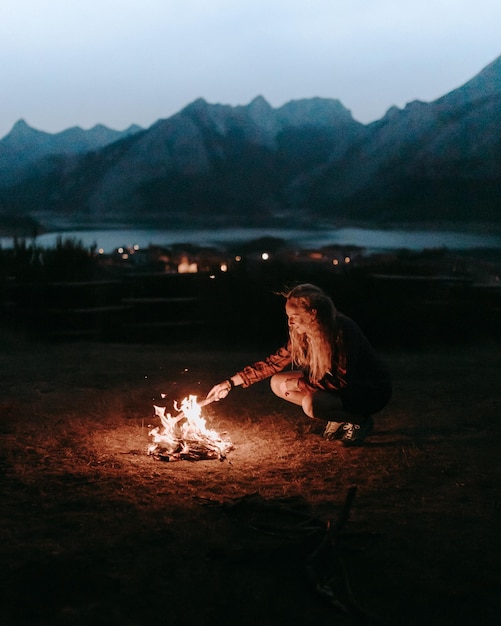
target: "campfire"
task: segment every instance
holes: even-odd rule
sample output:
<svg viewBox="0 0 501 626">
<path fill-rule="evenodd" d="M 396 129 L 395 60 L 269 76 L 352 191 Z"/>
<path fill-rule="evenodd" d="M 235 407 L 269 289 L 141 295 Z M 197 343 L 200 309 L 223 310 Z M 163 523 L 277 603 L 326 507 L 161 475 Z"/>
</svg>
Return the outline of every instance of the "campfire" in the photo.
<svg viewBox="0 0 501 626">
<path fill-rule="evenodd" d="M 166 407 L 154 405 L 155 415 L 160 417 L 161 425 L 151 430 L 149 434 L 153 441 L 148 448 L 148 454 L 159 460 L 170 461 L 188 460 L 192 461 L 216 459 L 225 460 L 227 452 L 233 448 L 231 441 L 224 438 L 214 430 L 208 429 L 206 425 L 206 421 L 201 414 L 203 403 L 198 404 L 196 395 L 191 395 L 183 399 L 181 403 L 174 402 L 173 406 L 177 414 L 173 416 L 166 412 Z"/>
</svg>

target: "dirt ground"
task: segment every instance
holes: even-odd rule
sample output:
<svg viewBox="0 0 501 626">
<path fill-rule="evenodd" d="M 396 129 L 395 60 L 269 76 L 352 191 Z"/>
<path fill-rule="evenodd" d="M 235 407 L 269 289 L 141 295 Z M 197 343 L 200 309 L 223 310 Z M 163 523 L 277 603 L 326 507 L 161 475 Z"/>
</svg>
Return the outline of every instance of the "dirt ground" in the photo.
<svg viewBox="0 0 501 626">
<path fill-rule="evenodd" d="M 213 385 L 256 358 L 266 356 L 262 351 L 215 350 L 194 345 L 174 346 L 83 343 L 53 345 L 2 334 L 0 360 L 1 624 L 140 626 L 144 624 L 318 625 L 385 624 L 389 626 L 464 626 L 497 624 L 501 608 L 499 563 L 501 555 L 500 385 L 501 355 L 499 344 L 405 350 L 384 353 L 393 373 L 395 391 L 391 404 L 376 417 L 376 428 L 363 447 L 348 449 L 320 437 L 320 427 L 295 408 L 273 397 L 266 382 L 234 390 L 226 400 L 203 409 L 209 426 L 230 437 L 235 447 L 224 460 L 163 462 L 146 455 L 150 426 L 159 425 L 152 408 L 163 392 L 174 401 L 192 393 L 202 397 Z M 350 514 L 342 527 L 344 503 Z"/>
</svg>

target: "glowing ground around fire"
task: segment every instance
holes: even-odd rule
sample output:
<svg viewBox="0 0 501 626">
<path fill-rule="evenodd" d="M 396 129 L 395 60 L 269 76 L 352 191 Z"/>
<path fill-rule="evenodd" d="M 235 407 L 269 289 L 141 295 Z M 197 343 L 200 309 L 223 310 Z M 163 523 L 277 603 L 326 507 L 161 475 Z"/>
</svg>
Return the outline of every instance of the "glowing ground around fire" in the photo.
<svg viewBox="0 0 501 626">
<path fill-rule="evenodd" d="M 236 390 L 203 411 L 211 428 L 230 433 L 234 447 L 226 462 L 162 463 L 145 453 L 151 441 L 152 404 L 162 404 L 157 392 L 169 381 L 169 397 L 182 398 L 195 391 L 203 392 L 245 363 L 260 356 L 259 352 L 171 349 L 164 346 L 107 344 L 42 345 L 4 340 L 0 358 L 0 481 L 3 489 L 0 516 L 0 559 L 3 565 L 0 589 L 0 623 L 5 625 L 104 626 L 170 623 L 227 626 L 265 624 L 353 626 L 354 620 L 337 612 L 307 583 L 304 558 L 313 550 L 298 512 L 322 521 L 339 519 L 340 508 L 351 485 L 358 488 L 343 538 L 345 562 L 356 600 L 387 626 L 466 626 L 498 623 L 501 606 L 499 592 L 501 467 L 498 462 L 500 437 L 499 344 L 396 351 L 387 354 L 396 387 L 391 405 L 377 417 L 377 426 L 365 446 L 350 450 L 309 431 L 311 422 L 295 408 L 273 396 L 267 384 Z M 280 503 L 293 509 L 287 517 L 274 512 Z"/>
</svg>

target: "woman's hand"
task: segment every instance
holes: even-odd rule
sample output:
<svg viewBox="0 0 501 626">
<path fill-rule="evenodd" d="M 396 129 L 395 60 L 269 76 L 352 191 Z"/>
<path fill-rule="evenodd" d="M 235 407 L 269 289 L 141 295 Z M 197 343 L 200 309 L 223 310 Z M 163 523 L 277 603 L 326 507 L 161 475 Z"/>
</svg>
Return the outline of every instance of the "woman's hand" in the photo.
<svg viewBox="0 0 501 626">
<path fill-rule="evenodd" d="M 215 385 L 209 392 L 206 398 L 209 402 L 219 401 L 223 399 L 228 395 L 232 388 L 232 386 L 229 380 L 227 380 Z"/>
</svg>

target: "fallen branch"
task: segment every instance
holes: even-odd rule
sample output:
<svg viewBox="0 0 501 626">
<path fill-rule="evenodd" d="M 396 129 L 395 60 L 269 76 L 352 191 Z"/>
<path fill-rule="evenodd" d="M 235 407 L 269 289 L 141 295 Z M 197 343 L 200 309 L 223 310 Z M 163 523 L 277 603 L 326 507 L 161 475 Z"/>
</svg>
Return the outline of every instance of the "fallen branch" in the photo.
<svg viewBox="0 0 501 626">
<path fill-rule="evenodd" d="M 356 493 L 356 487 L 351 487 L 348 493 L 336 523 L 328 522 L 322 539 L 319 544 L 306 560 L 306 572 L 311 583 L 318 594 L 328 601 L 331 606 L 337 610 L 356 619 L 359 624 L 380 624 L 379 620 L 360 607 L 355 598 L 349 579 L 348 572 L 341 554 L 341 532 L 348 520 L 350 512 Z"/>
<path fill-rule="evenodd" d="M 356 487 L 350 487 L 336 521 L 321 519 L 310 514 L 306 507 L 307 501 L 290 498 L 270 502 L 264 499 L 256 492 L 236 499 L 229 503 L 221 503 L 231 513 L 245 518 L 248 526 L 259 532 L 291 541 L 296 545 L 298 540 L 305 539 L 310 543 L 312 538 L 319 536 L 320 540 L 315 548 L 306 558 L 306 571 L 308 579 L 316 592 L 335 609 L 354 620 L 358 624 L 366 626 L 380 624 L 379 620 L 360 607 L 353 592 L 346 567 L 342 555 L 342 531 L 348 521 L 357 490 Z M 304 509 L 298 511 L 298 504 Z"/>
</svg>

